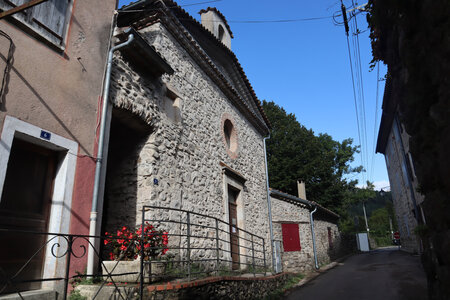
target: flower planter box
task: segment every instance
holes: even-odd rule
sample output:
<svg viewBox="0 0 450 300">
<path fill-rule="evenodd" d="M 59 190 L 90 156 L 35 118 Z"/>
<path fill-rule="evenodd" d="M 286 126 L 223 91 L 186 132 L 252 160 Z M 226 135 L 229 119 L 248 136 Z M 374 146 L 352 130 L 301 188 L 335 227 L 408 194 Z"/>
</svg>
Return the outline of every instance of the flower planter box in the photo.
<svg viewBox="0 0 450 300">
<path fill-rule="evenodd" d="M 140 267 L 140 259 L 132 261 L 103 261 L 102 270 L 103 279 L 107 281 L 107 282 L 111 282 L 111 277 L 106 277 L 108 273 L 112 273 L 112 277 L 114 282 L 118 282 L 135 283 L 140 281 L 140 275 L 139 277 Z M 157 275 L 163 275 L 165 270 L 165 264 L 156 260 L 151 262 L 144 262 L 144 283 L 150 283 L 156 281 L 161 278 Z M 150 266 L 151 268 L 151 277 L 150 274 Z M 135 273 L 133 274 L 126 274 L 128 273 Z"/>
</svg>

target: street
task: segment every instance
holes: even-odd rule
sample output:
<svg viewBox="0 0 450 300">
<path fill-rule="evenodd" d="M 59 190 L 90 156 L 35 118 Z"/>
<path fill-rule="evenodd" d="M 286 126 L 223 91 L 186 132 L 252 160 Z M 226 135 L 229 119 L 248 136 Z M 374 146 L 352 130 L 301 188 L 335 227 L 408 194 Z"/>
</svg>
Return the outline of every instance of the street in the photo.
<svg viewBox="0 0 450 300">
<path fill-rule="evenodd" d="M 390 247 L 352 256 L 344 261 L 338 266 L 319 276 L 305 285 L 290 292 L 284 299 L 300 299 L 304 300 L 313 299 L 343 299 L 348 300 L 355 299 L 412 300 L 427 299 L 426 280 L 425 274 L 422 268 L 419 256 L 399 251 L 397 247 Z"/>
</svg>

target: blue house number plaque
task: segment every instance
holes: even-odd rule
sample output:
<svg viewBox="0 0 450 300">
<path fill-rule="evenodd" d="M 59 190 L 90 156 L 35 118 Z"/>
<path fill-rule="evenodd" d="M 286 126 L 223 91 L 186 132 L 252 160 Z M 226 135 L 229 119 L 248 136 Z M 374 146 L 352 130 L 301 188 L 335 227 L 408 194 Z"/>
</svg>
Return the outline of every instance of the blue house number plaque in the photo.
<svg viewBox="0 0 450 300">
<path fill-rule="evenodd" d="M 44 139 L 49 140 L 51 139 L 51 133 L 43 130 L 41 130 L 40 137 Z"/>
</svg>

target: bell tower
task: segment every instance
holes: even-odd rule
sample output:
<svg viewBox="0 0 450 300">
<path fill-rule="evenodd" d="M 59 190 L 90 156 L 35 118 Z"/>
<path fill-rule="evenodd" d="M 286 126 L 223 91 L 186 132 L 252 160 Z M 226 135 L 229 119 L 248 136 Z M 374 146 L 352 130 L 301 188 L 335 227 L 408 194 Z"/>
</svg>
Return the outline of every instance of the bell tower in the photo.
<svg viewBox="0 0 450 300">
<path fill-rule="evenodd" d="M 221 42 L 228 48 L 231 50 L 231 40 L 233 37 L 231 30 L 223 14 L 219 10 L 214 7 L 209 7 L 206 9 L 202 9 L 199 13 L 201 16 L 201 24 L 207 29 Z"/>
</svg>

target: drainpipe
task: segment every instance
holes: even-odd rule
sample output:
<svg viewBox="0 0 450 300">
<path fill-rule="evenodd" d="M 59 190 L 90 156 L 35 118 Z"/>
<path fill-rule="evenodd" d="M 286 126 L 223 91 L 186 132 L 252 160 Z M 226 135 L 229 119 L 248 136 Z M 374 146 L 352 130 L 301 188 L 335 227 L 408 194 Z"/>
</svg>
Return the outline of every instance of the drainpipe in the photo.
<svg viewBox="0 0 450 300">
<path fill-rule="evenodd" d="M 315 205 L 314 210 L 313 209 L 310 213 L 310 220 L 312 236 L 313 248 L 315 264 L 315 268 L 318 269 L 319 269 L 318 261 L 317 257 L 316 246 L 315 238 L 314 223 L 313 215 L 317 210 L 317 205 L 316 207 Z"/>
<path fill-rule="evenodd" d="M 109 92 L 111 75 L 113 52 L 131 43 L 134 38 L 133 34 L 130 34 L 124 43 L 116 45 L 109 50 L 103 95 L 103 101 L 101 119 L 99 138 L 97 154 L 95 176 L 94 187 L 92 201 L 92 207 L 90 215 L 89 242 L 89 247 L 87 267 L 87 275 L 90 276 L 94 275 L 95 245 L 96 240 L 94 236 L 96 235 L 98 202 L 100 183 L 100 177 L 102 168 L 104 147 L 104 142 L 105 130 L 109 100 Z"/>
<path fill-rule="evenodd" d="M 275 250 L 274 244 L 273 229 L 272 221 L 271 204 L 270 192 L 269 185 L 268 164 L 267 158 L 266 141 L 268 139 L 270 139 L 270 133 L 269 136 L 263 138 L 264 148 L 265 165 L 266 179 L 267 199 L 268 209 L 269 225 L 270 235 L 270 239 L 272 258 L 272 267 L 274 271 L 276 270 L 274 250 Z"/>
</svg>

